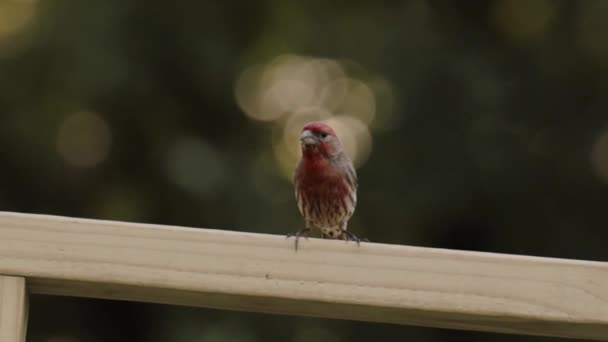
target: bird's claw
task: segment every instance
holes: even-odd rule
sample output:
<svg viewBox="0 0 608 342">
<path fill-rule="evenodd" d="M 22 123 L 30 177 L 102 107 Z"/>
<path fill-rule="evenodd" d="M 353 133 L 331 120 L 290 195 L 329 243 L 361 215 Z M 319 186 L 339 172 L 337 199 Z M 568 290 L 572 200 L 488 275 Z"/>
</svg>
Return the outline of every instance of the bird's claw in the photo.
<svg viewBox="0 0 608 342">
<path fill-rule="evenodd" d="M 361 241 L 365 242 L 369 242 L 370 241 L 366 238 L 360 238 L 358 237 L 353 233 L 349 231 L 345 230 L 343 234 L 343 237 L 345 241 L 355 241 L 359 247 Z"/>
<path fill-rule="evenodd" d="M 295 236 L 295 249 L 297 252 L 298 248 L 299 238 L 303 236 L 307 241 L 308 239 L 307 231 L 308 232 L 312 229 L 308 228 L 303 228 L 305 229 L 302 229 L 292 233 L 288 233 L 286 236 L 286 238 L 291 238 L 289 237 Z"/>
</svg>

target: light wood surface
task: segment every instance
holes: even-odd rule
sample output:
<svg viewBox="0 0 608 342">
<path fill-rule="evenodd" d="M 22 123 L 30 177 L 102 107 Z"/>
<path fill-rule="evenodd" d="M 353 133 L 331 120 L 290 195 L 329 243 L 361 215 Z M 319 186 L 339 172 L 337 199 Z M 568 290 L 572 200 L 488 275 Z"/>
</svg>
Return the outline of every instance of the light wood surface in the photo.
<svg viewBox="0 0 608 342">
<path fill-rule="evenodd" d="M 26 277 L 32 293 L 106 298 L 273 313 L 500 332 L 608 340 L 608 263 L 471 252 L 368 243 L 362 243 L 360 247 L 351 242 L 314 239 L 302 240 L 298 252 L 294 252 L 293 241 L 282 236 L 165 226 L 10 213 L 0 213 L 0 274 Z M 295 227 L 285 227 L 287 233 Z"/>
<path fill-rule="evenodd" d="M 27 321 L 27 295 L 26 291 L 25 278 L 21 277 L 4 276 L 0 276 L 0 342 L 25 342 Z"/>
</svg>

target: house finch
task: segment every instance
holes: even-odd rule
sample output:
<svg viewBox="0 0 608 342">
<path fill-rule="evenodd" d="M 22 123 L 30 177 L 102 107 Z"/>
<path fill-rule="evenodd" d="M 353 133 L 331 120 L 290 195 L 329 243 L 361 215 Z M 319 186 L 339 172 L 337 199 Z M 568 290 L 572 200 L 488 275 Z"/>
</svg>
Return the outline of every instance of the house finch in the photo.
<svg viewBox="0 0 608 342">
<path fill-rule="evenodd" d="M 297 250 L 299 236 L 305 236 L 313 228 L 320 229 L 323 238 L 353 240 L 359 244 L 360 240 L 351 232 L 347 230 L 347 221 L 352 215 L 355 209 L 357 198 L 356 194 L 358 183 L 355 169 L 349 157 L 345 154 L 339 141 L 333 129 L 324 123 L 313 122 L 306 124 L 303 128 L 300 136 L 302 152 L 302 157 L 297 163 L 294 175 L 295 195 L 298 207 L 305 220 L 305 228 L 287 236 L 295 236 L 295 249 Z"/>
</svg>

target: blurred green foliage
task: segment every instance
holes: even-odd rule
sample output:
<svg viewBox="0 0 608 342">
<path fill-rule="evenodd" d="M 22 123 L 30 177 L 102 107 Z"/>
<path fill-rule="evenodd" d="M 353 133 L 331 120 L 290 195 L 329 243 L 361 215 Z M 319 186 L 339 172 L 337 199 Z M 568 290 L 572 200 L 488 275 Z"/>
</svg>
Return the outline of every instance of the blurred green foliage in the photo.
<svg viewBox="0 0 608 342">
<path fill-rule="evenodd" d="M 607 261 L 608 213 L 605 209 L 608 197 L 608 39 L 608 2 L 600 0 L 500 0 L 486 1 L 426 0 L 346 2 L 247 1 L 33 0 L 0 0 L 0 210 L 62 215 L 282 234 L 302 226 L 290 182 L 283 176 L 272 153 L 278 126 L 248 118 L 235 100 L 235 84 L 245 69 L 287 53 L 333 59 L 355 66 L 353 74 L 379 76 L 391 86 L 390 106 L 379 97 L 377 110 L 390 111 L 390 120 L 370 126 L 373 139 L 371 154 L 359 170 L 360 185 L 358 208 L 350 225 L 355 232 L 377 242 Z M 451 340 L 486 341 L 543 340 L 534 338 L 376 324 L 277 316 L 133 303 L 34 296 L 32 306 L 29 342 L 125 341 L 368 341 L 373 339 L 431 341 Z"/>
</svg>

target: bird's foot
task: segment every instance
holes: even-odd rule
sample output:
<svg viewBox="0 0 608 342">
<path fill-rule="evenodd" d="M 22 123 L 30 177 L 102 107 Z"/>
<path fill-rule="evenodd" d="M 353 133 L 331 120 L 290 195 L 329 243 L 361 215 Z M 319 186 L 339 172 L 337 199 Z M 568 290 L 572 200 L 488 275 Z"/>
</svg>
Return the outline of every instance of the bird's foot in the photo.
<svg viewBox="0 0 608 342">
<path fill-rule="evenodd" d="M 286 235 L 286 238 L 289 238 L 293 236 L 295 237 L 295 249 L 297 252 L 298 248 L 299 238 L 303 236 L 305 238 L 308 240 L 308 236 L 307 233 L 312 230 L 309 228 L 304 228 L 302 229 L 297 231 Z"/>
<path fill-rule="evenodd" d="M 346 241 L 355 241 L 359 247 L 361 241 L 365 242 L 369 242 L 370 241 L 366 238 L 360 238 L 350 231 L 346 230 L 344 230 L 343 233 L 343 239 Z"/>
</svg>

